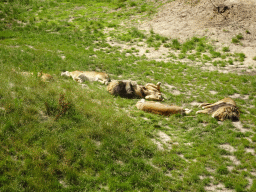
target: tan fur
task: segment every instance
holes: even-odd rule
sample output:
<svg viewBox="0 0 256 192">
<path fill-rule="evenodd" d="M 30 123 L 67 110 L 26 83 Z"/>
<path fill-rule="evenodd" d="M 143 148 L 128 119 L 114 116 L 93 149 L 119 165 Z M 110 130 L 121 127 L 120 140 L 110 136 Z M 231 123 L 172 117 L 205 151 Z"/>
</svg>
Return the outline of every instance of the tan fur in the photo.
<svg viewBox="0 0 256 192">
<path fill-rule="evenodd" d="M 41 80 L 45 82 L 47 81 L 51 81 L 53 80 L 53 76 L 47 73 L 38 72 L 37 76 L 41 78 Z M 14 69 L 12 69 L 12 71 L 23 76 L 27 77 L 35 75 L 32 73 L 34 72 L 18 72 Z"/>
<path fill-rule="evenodd" d="M 62 72 L 61 75 L 62 76 L 72 77 L 73 79 L 74 80 L 80 83 L 84 82 L 85 81 L 97 81 L 103 84 L 107 84 L 106 85 L 110 82 L 110 78 L 109 78 L 108 74 L 104 73 L 104 72 L 86 71 L 74 71 L 70 72 L 68 71 L 64 71 L 66 72 Z"/>
<path fill-rule="evenodd" d="M 168 116 L 174 114 L 183 114 L 181 115 L 187 114 L 191 111 L 187 109 L 184 109 L 181 107 L 173 105 L 171 106 L 167 105 L 157 102 L 150 101 L 146 101 L 143 99 L 139 101 L 138 101 L 136 105 L 136 107 L 140 110 L 141 110 L 152 113 L 157 114 Z"/>
<path fill-rule="evenodd" d="M 41 80 L 45 82 L 52 81 L 53 80 L 53 76 L 49 74 L 40 72 L 38 72 L 38 77 L 41 77 Z"/>
<path fill-rule="evenodd" d="M 151 83 L 146 84 L 145 86 L 139 85 L 138 86 L 137 82 L 128 80 L 124 80 L 122 81 L 113 81 L 109 84 L 107 88 L 108 92 L 112 94 L 113 95 L 118 95 L 122 97 L 126 97 L 131 98 L 135 97 L 148 99 L 149 100 L 155 100 L 159 101 L 163 100 L 162 97 L 162 95 L 160 91 L 160 87 L 161 83 L 160 82 L 155 85 Z"/>
<path fill-rule="evenodd" d="M 213 118 L 216 118 L 217 120 L 224 121 L 225 119 L 238 120 L 239 120 L 239 117 L 240 113 L 236 105 L 235 101 L 230 98 L 225 98 L 213 104 L 208 103 L 204 103 L 199 106 L 200 107 L 201 107 L 205 110 L 200 110 L 196 112 L 197 114 L 202 113 L 207 114 L 211 114 Z"/>
</svg>

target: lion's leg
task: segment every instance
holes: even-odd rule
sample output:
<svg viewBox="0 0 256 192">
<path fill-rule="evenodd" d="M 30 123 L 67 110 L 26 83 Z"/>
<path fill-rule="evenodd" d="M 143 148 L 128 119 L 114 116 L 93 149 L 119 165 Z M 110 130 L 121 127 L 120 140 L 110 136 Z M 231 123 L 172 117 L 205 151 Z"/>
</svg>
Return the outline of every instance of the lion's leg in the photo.
<svg viewBox="0 0 256 192">
<path fill-rule="evenodd" d="M 145 99 L 150 100 L 162 101 L 162 98 L 158 96 L 153 95 L 149 95 L 145 97 Z"/>
<path fill-rule="evenodd" d="M 203 103 L 198 106 L 199 108 L 204 107 L 208 105 L 211 105 L 211 103 Z"/>
<path fill-rule="evenodd" d="M 185 114 L 189 114 L 192 110 L 193 109 L 189 109 L 185 108 L 184 111 L 185 109 Z"/>
<path fill-rule="evenodd" d="M 127 94 L 131 95 L 133 93 L 132 88 L 131 81 L 127 81 L 125 87 L 125 91 L 126 89 Z"/>
<path fill-rule="evenodd" d="M 97 81 L 101 83 L 101 84 L 105 84 L 105 81 L 98 79 Z"/>
<path fill-rule="evenodd" d="M 210 108 L 208 109 L 200 110 L 196 112 L 196 114 L 203 113 L 204 114 L 208 114 L 211 109 Z"/>
<path fill-rule="evenodd" d="M 213 107 L 222 103 L 224 102 L 221 100 L 217 102 L 212 104 L 207 105 L 201 108 L 203 108 L 204 109 Z"/>
</svg>

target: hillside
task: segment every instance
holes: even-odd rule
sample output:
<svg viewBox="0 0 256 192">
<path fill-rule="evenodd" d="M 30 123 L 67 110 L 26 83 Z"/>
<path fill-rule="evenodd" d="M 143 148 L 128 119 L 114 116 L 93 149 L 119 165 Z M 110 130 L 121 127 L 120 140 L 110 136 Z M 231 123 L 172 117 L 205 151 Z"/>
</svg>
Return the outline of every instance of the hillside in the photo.
<svg viewBox="0 0 256 192">
<path fill-rule="evenodd" d="M 203 0 L 198 1 L 110 0 L 1 0 L 0 5 L 0 110 L 0 191 L 256 191 L 256 158 L 255 154 L 256 142 L 256 81 L 254 76 L 256 67 L 255 29 L 255 5 L 253 1 L 224 1 L 225 5 L 230 7 L 224 20 L 222 15 L 213 11 L 211 3 Z M 61 71 L 105 71 L 112 80 L 132 80 L 142 84 L 160 82 L 165 104 L 176 105 L 193 110 L 189 115 L 172 115 L 168 117 L 139 111 L 134 105 L 141 99 L 129 99 L 111 95 L 107 91 L 106 86 L 99 83 L 87 81 L 81 84 L 69 78 L 61 77 Z M 230 120 L 218 121 L 209 115 L 195 113 L 199 110 L 199 104 L 205 102 L 213 103 L 226 97 L 234 99 L 241 113 L 239 121 L 234 122 Z M 36 75 L 39 71 L 53 76 L 53 81 L 45 82 Z M 212 1 L 218 7 L 222 2 Z M 234 21 L 234 14 L 238 20 Z"/>
</svg>

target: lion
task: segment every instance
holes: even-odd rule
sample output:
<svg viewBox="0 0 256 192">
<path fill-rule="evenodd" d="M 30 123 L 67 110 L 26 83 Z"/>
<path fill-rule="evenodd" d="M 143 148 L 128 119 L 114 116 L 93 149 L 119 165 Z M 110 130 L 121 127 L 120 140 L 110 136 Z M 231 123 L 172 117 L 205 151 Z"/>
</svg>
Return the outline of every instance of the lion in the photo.
<svg viewBox="0 0 256 192">
<path fill-rule="evenodd" d="M 156 85 L 151 83 L 148 83 L 144 86 L 138 85 L 137 82 L 128 80 L 123 80 L 121 81 L 113 81 L 108 85 L 107 89 L 110 94 L 118 96 L 116 95 L 118 95 L 122 97 L 131 98 L 144 98 L 148 100 L 154 100 L 161 101 L 163 100 L 162 95 L 160 91 L 160 87 L 161 83 L 159 81 Z"/>
<path fill-rule="evenodd" d="M 198 106 L 201 107 L 205 110 L 200 110 L 195 113 L 197 114 L 201 113 L 206 114 L 211 114 L 213 118 L 215 118 L 218 120 L 223 121 L 227 119 L 231 119 L 233 121 L 238 121 L 240 113 L 238 108 L 236 105 L 235 101 L 230 98 L 225 98 L 213 104 L 207 103 L 203 103 Z"/>
<path fill-rule="evenodd" d="M 74 80 L 80 83 L 83 83 L 85 81 L 97 81 L 101 83 L 106 85 L 110 82 L 110 78 L 109 78 L 108 74 L 104 73 L 105 72 L 88 71 L 76 71 L 68 72 L 70 71 L 66 71 L 61 73 L 61 76 L 72 77 L 73 79 Z"/>
<path fill-rule="evenodd" d="M 42 81 L 46 82 L 51 81 L 53 80 L 53 76 L 47 73 L 38 72 L 38 77 L 40 77 Z"/>
<path fill-rule="evenodd" d="M 38 71 L 37 76 L 41 78 L 42 81 L 46 82 L 51 81 L 53 80 L 53 76 L 47 73 L 39 72 Z M 16 73 L 26 77 L 32 76 L 35 74 L 32 72 L 25 72 L 27 71 L 23 72 L 18 72 L 14 69 L 11 70 Z"/>
<path fill-rule="evenodd" d="M 169 116 L 173 114 L 179 114 L 183 115 L 188 114 L 192 111 L 188 109 L 184 109 L 181 107 L 173 105 L 172 106 L 163 104 L 158 102 L 150 101 L 145 101 L 145 99 L 141 99 L 143 100 L 138 101 L 136 105 L 137 109 L 156 114 L 164 115 L 165 116 Z"/>
</svg>

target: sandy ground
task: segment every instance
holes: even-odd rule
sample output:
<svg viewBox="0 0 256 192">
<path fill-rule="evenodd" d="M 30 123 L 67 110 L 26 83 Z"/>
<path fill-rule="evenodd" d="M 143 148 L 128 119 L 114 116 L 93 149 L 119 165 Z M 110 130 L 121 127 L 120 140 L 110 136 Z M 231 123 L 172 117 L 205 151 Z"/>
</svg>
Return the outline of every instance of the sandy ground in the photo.
<svg viewBox="0 0 256 192">
<path fill-rule="evenodd" d="M 168 3 L 159 10 L 158 14 L 148 21 L 140 21 L 138 28 L 142 30 L 150 31 L 152 29 L 157 33 L 172 38 L 177 38 L 181 41 L 184 41 L 189 38 L 195 36 L 201 37 L 202 36 L 206 36 L 220 49 L 223 47 L 229 47 L 231 52 L 245 53 L 246 57 L 243 66 L 231 66 L 226 68 L 220 69 L 220 72 L 233 72 L 246 71 L 254 75 L 255 73 L 256 61 L 252 58 L 256 56 L 256 0 L 178 0 L 176 1 Z M 239 34 L 240 32 L 243 37 L 240 44 L 235 44 L 231 43 L 232 38 Z M 150 57 L 154 56 L 155 60 L 158 54 L 161 59 L 162 57 L 161 52 L 157 51 L 158 52 L 151 51 Z M 209 68 L 206 64 L 205 68 L 211 70 L 216 70 L 216 67 L 209 65 Z M 221 13 L 221 4 L 225 5 L 228 8 Z M 215 6 L 220 7 L 217 12 L 213 10 Z M 248 70 L 249 65 L 251 69 Z"/>
</svg>

